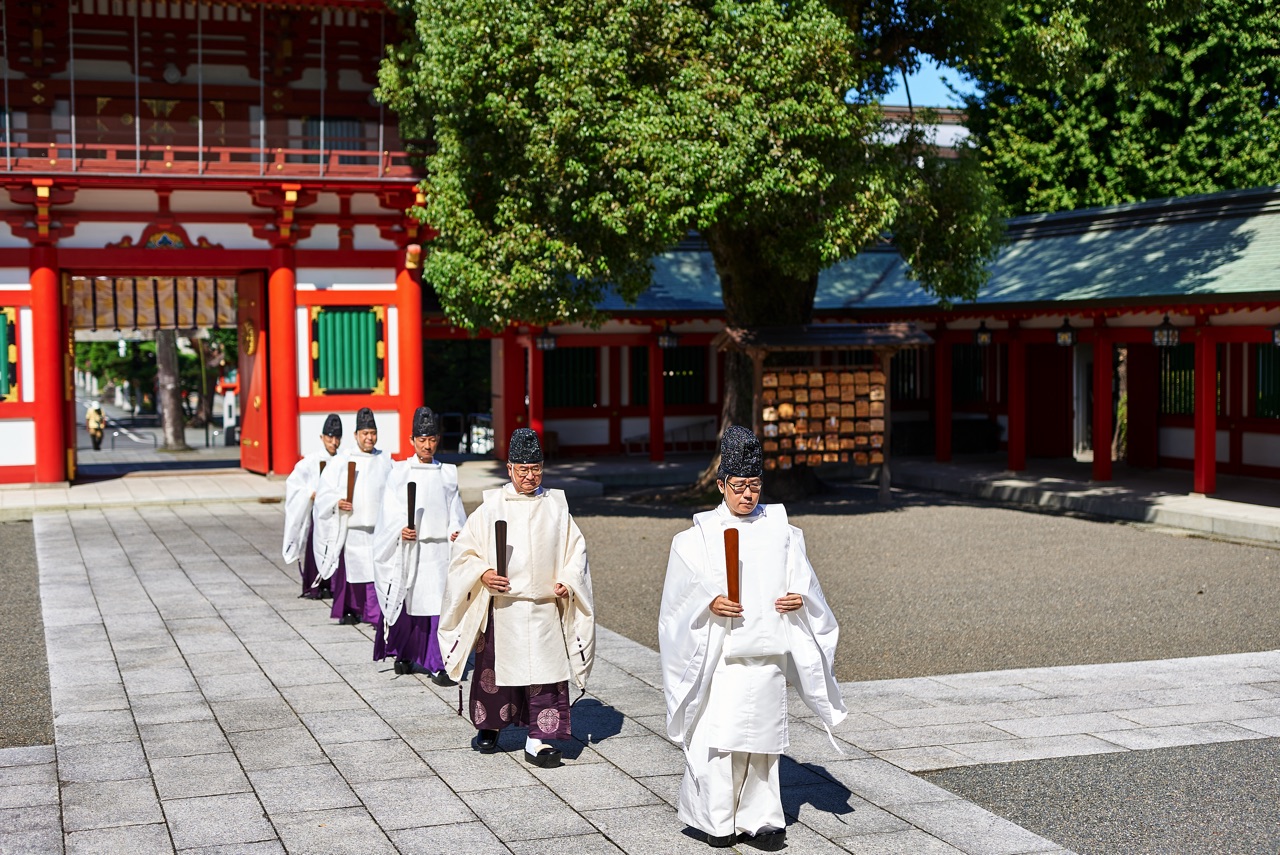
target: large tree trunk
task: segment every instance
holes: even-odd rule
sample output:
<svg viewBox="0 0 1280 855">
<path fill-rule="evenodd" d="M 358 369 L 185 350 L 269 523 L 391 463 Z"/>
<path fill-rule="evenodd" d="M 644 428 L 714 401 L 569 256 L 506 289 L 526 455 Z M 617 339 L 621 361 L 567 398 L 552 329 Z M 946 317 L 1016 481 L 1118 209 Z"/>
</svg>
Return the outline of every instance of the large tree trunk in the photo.
<svg viewBox="0 0 1280 855">
<path fill-rule="evenodd" d="M 157 384 L 163 434 L 164 440 L 163 451 L 181 451 L 189 449 L 185 441 L 185 416 L 182 403 L 175 329 L 157 330 L 156 340 Z"/>
<path fill-rule="evenodd" d="M 720 281 L 728 326 L 755 328 L 804 325 L 811 321 L 818 277 L 798 278 L 781 274 L 761 250 L 757 235 L 752 230 L 715 227 L 705 233 Z M 743 353 L 727 352 L 725 364 L 722 429 L 734 423 L 751 427 L 753 419 L 754 369 L 751 360 Z M 822 485 L 809 467 L 796 467 L 789 470 L 772 470 L 765 482 L 766 497 L 771 500 L 797 498 L 816 493 Z M 694 492 L 708 493 L 714 490 L 719 460 L 717 452 L 694 486 Z"/>
</svg>

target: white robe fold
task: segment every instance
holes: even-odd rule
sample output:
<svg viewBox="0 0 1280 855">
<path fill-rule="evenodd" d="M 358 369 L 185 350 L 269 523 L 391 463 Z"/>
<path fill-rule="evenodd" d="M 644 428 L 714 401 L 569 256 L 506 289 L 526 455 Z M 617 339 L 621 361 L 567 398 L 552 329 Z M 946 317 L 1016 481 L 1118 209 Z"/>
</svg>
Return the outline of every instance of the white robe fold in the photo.
<svg viewBox="0 0 1280 855">
<path fill-rule="evenodd" d="M 313 495 L 317 491 L 320 479 L 320 467 L 322 462 L 327 464 L 335 458 L 323 450 L 305 455 L 295 466 L 285 482 L 285 518 L 282 548 L 282 557 L 287 564 L 303 560 L 313 522 Z"/>
<path fill-rule="evenodd" d="M 583 689 L 595 658 L 594 608 L 585 541 L 569 510 L 562 491 L 543 489 L 533 496 L 519 495 L 510 484 L 500 489 L 486 491 L 481 506 L 471 514 L 455 544 L 441 611 L 438 637 L 447 672 L 458 680 L 479 634 L 485 629 L 490 601 L 494 602 L 496 683 L 502 686 L 529 686 L 570 680 Z M 507 593 L 493 596 L 480 580 L 486 570 L 497 568 L 494 521 L 507 520 L 508 577 L 512 587 Z M 560 599 L 553 594 L 556 582 L 568 588 L 570 596 Z"/>
<path fill-rule="evenodd" d="M 375 578 L 373 548 L 373 532 L 382 503 L 384 485 L 391 468 L 390 457 L 376 449 L 368 454 L 355 450 L 340 453 L 326 468 L 317 491 L 315 509 L 318 576 L 329 580 L 344 554 L 347 581 L 351 583 L 372 583 Z M 357 474 L 351 512 L 338 511 L 337 502 L 346 498 L 348 461 L 355 461 Z"/>
<path fill-rule="evenodd" d="M 695 515 L 693 527 L 675 536 L 671 548 L 659 620 L 659 643 L 668 716 L 668 736 L 686 749 L 686 769 L 678 806 L 681 819 L 709 834 L 755 833 L 783 827 L 777 768 L 778 757 L 788 746 L 786 685 L 788 681 L 830 732 L 847 715 L 834 673 L 834 654 L 840 631 L 807 557 L 802 531 L 790 524 L 781 505 L 759 506 L 752 515 L 738 519 L 723 504 L 715 510 Z M 742 618 L 733 620 L 712 615 L 709 608 L 714 597 L 727 594 L 723 531 L 730 526 L 739 529 Z M 804 605 L 800 610 L 778 615 L 773 601 L 789 592 L 801 595 Z"/>
<path fill-rule="evenodd" d="M 382 508 L 374 531 L 375 581 L 385 627 L 391 627 L 404 609 L 412 616 L 434 616 L 440 613 L 451 553 L 450 534 L 461 531 L 467 519 L 459 492 L 456 465 L 439 463 L 424 464 L 412 459 L 394 464 L 385 486 Z M 408 542 L 401 540 L 401 531 L 408 523 L 407 489 L 410 482 L 416 484 L 414 527 L 417 533 L 416 541 Z"/>
</svg>

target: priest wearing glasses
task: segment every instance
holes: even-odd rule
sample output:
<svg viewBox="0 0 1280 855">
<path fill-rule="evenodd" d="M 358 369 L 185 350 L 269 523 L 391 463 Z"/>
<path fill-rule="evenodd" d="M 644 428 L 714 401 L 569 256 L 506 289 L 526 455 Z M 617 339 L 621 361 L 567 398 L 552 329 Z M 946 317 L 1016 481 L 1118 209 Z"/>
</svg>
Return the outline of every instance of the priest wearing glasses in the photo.
<svg viewBox="0 0 1280 855">
<path fill-rule="evenodd" d="M 570 681 L 583 692 L 595 657 L 594 611 L 585 540 L 569 511 L 563 491 L 541 487 L 544 457 L 537 434 L 526 427 L 512 432 L 506 469 L 511 483 L 484 493 L 481 505 L 471 514 L 455 544 L 440 617 L 439 638 L 445 671 L 451 679 L 459 679 L 474 648 L 475 660 L 470 693 L 470 715 L 477 732 L 472 746 L 483 754 L 497 751 L 499 731 L 509 726 L 526 727 L 525 760 L 544 769 L 562 765 L 562 751 L 550 743 L 570 738 Z"/>
<path fill-rule="evenodd" d="M 779 759 L 788 747 L 787 684 L 791 684 L 829 732 L 847 716 L 832 666 L 839 630 L 808 559 L 802 530 L 790 524 L 783 505 L 759 503 L 762 487 L 762 449 L 758 438 L 744 426 L 729 426 L 723 434 L 717 484 L 724 501 L 713 510 L 694 515 L 693 527 L 675 536 L 671 547 L 659 618 L 659 642 L 670 738 L 683 746 L 687 760 L 678 800 L 678 818 L 701 833 L 708 845 L 719 848 L 745 842 L 759 849 L 781 849 L 785 844 L 785 820 L 779 783 Z"/>
</svg>

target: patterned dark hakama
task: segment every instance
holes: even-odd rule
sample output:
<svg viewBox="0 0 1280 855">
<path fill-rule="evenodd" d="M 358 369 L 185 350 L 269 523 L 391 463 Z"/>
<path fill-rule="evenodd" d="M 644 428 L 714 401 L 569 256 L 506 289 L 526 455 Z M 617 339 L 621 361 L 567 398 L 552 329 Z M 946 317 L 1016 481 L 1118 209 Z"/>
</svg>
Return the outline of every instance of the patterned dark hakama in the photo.
<svg viewBox="0 0 1280 855">
<path fill-rule="evenodd" d="M 381 614 L 374 583 L 348 583 L 346 577 L 345 556 L 341 556 L 330 581 L 333 598 L 331 609 L 331 618 L 340 619 L 346 614 L 354 613 L 359 616 L 362 622 L 376 624 L 380 620 Z"/>
<path fill-rule="evenodd" d="M 389 656 L 401 660 L 406 660 L 434 673 L 443 669 L 444 665 L 437 637 L 439 616 L 415 616 L 403 611 L 387 631 L 385 643 L 383 639 L 383 616 L 379 615 L 375 633 L 373 659 L 378 662 Z"/>
<path fill-rule="evenodd" d="M 567 739 L 571 736 L 568 680 L 552 684 L 524 686 L 496 686 L 494 646 L 494 617 L 491 603 L 486 630 L 475 646 L 475 666 L 472 676 L 470 700 L 472 722 L 477 729 L 500 730 L 510 725 L 529 726 L 529 736 L 543 740 Z"/>
</svg>

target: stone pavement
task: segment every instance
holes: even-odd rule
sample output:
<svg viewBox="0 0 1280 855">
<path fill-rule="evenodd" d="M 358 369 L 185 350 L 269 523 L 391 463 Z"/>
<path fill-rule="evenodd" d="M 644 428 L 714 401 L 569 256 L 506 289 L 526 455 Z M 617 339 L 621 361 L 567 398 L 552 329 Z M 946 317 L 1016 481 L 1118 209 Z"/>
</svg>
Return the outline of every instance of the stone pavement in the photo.
<svg viewBox="0 0 1280 855">
<path fill-rule="evenodd" d="M 542 771 L 523 762 L 520 742 L 504 734 L 502 754 L 482 757 L 466 747 L 474 729 L 458 713 L 459 693 L 371 662 L 370 629 L 334 626 L 324 604 L 297 598 L 296 573 L 279 558 L 279 504 L 174 504 L 38 512 L 35 529 L 55 720 L 55 746 L 0 750 L 0 852 L 328 853 L 341 852 L 677 853 L 710 851 L 683 831 L 672 806 L 682 770 L 682 754 L 665 736 L 657 653 L 603 628 L 589 695 L 574 708 L 574 739 L 564 768 Z M 845 684 L 850 718 L 837 729 L 840 755 L 803 707 L 794 702 L 790 747 L 782 769 L 790 851 L 801 853 L 1046 853 L 1067 851 L 911 773 L 924 770 L 1280 736 L 1280 651 L 1162 661 L 1045 668 Z"/>
</svg>

